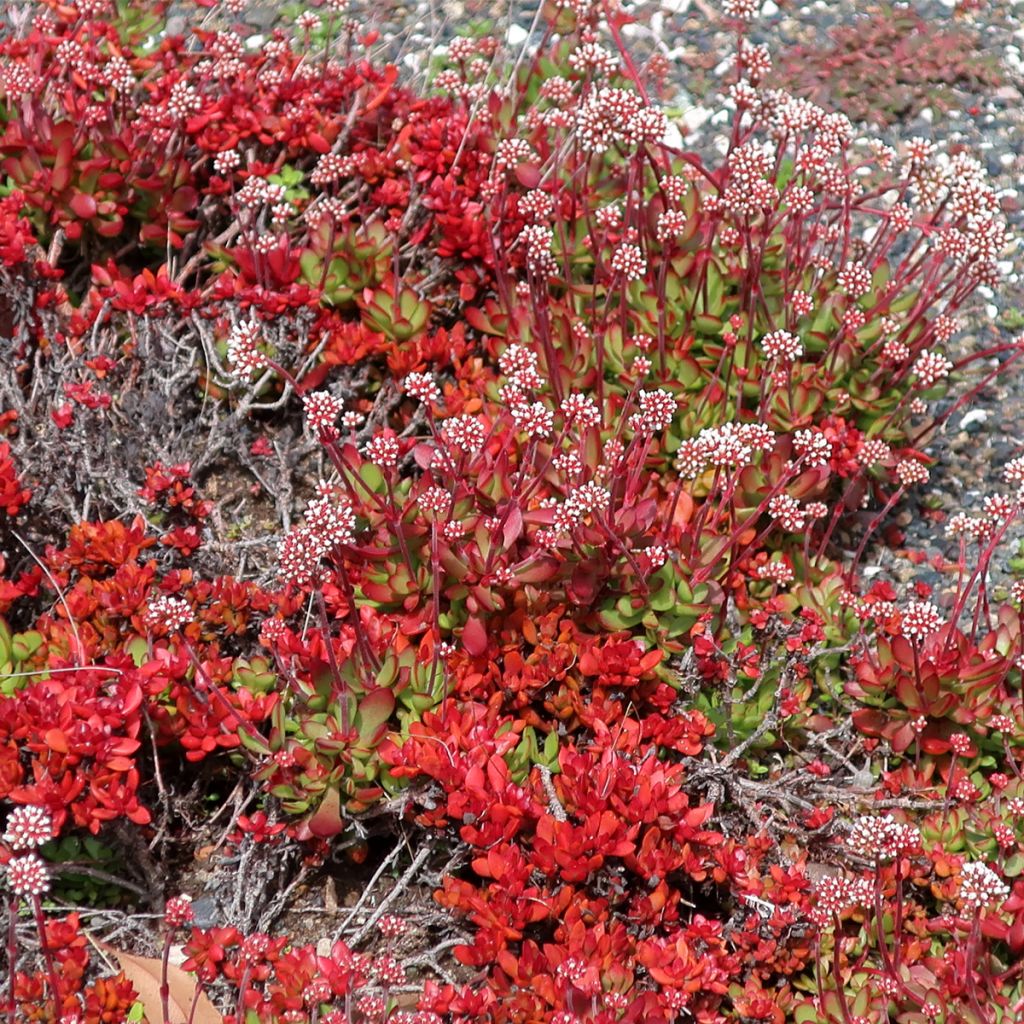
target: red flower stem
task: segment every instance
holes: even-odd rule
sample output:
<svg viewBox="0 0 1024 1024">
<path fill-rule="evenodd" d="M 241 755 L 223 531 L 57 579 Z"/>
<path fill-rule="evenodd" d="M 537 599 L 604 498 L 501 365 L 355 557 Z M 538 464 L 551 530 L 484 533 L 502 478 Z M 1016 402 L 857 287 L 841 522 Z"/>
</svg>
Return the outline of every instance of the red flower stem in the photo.
<svg viewBox="0 0 1024 1024">
<path fill-rule="evenodd" d="M 335 682 L 340 691 L 341 717 L 342 732 L 348 737 L 350 725 L 349 688 L 340 671 L 333 645 L 333 633 L 328 619 L 326 605 L 321 588 L 317 587 L 314 592 L 314 597 L 320 622 L 322 637 L 330 669 Z"/>
<path fill-rule="evenodd" d="M 920 654 L 917 640 L 911 637 L 910 644 L 912 653 L 915 685 L 916 692 L 919 696 L 923 690 L 920 663 Z M 920 733 L 915 727 L 915 770 L 920 767 L 921 746 L 920 737 Z"/>
<path fill-rule="evenodd" d="M 966 965 L 966 985 L 969 1000 L 978 1020 L 984 1024 L 989 1024 L 995 1019 L 992 1015 L 985 1012 L 978 997 L 977 984 L 974 971 L 974 965 L 980 962 L 981 956 L 980 943 L 981 937 L 981 908 L 977 908 L 974 913 L 970 931 L 966 945 L 964 960 Z"/>
<path fill-rule="evenodd" d="M 816 552 L 814 561 L 816 562 L 822 558 L 826 550 L 845 508 L 846 496 L 849 492 L 851 487 L 857 482 L 855 477 L 850 486 L 836 502 L 831 516 L 828 525 L 823 532 Z"/>
<path fill-rule="evenodd" d="M 245 1020 L 245 1009 L 244 1002 L 245 996 L 252 970 L 252 965 L 247 962 L 243 970 L 238 986 L 238 994 L 235 1013 L 236 1021 L 240 1024 Z"/>
<path fill-rule="evenodd" d="M 903 918 L 903 909 L 902 862 L 902 857 L 896 856 L 894 863 L 894 875 L 895 887 L 894 900 L 895 904 L 894 917 L 894 935 L 898 936 L 902 934 Z M 902 945 L 897 939 L 893 951 L 893 966 L 898 969 L 900 965 L 902 952 Z"/>
<path fill-rule="evenodd" d="M 842 925 L 838 914 L 834 914 L 833 969 L 835 988 L 844 1024 L 853 1024 L 853 1019 L 847 1002 L 842 972 Z"/>
<path fill-rule="evenodd" d="M 17 904 L 16 899 L 12 897 L 8 905 L 8 924 L 7 945 L 8 967 L 8 1024 L 16 1024 L 16 1014 L 17 1010 L 15 990 L 17 955 L 17 939 L 16 935 L 17 913 Z"/>
<path fill-rule="evenodd" d="M 593 517 L 610 542 L 618 547 L 628 562 L 638 581 L 640 595 L 646 595 L 649 589 L 645 581 L 643 573 L 624 540 L 618 537 L 612 529 L 605 516 L 596 511 Z"/>
<path fill-rule="evenodd" d="M 952 649 L 955 638 L 956 628 L 965 606 L 968 597 L 980 575 L 985 572 L 995 550 L 1016 517 L 1015 509 L 1005 520 L 999 529 L 994 533 L 985 549 L 980 553 L 978 563 L 968 581 L 967 586 L 958 596 L 949 624 L 944 653 L 948 654 Z"/>
<path fill-rule="evenodd" d="M 887 973 L 896 983 L 905 995 L 919 1006 L 923 1004 L 923 1000 L 907 986 L 891 956 L 886 938 L 884 923 L 884 908 L 882 898 L 882 889 L 880 875 L 880 865 L 876 862 L 875 875 L 874 902 L 875 927 L 879 953 Z M 899 935 L 895 934 L 895 942 L 899 943 Z"/>
<path fill-rule="evenodd" d="M 442 573 L 438 540 L 438 526 L 436 518 L 431 521 L 430 549 L 431 569 L 431 598 L 433 638 L 430 683 L 432 692 L 435 683 L 440 657 L 440 584 Z M 441 713 L 442 725 L 446 724 L 447 708 L 447 675 L 445 675 L 445 684 L 441 699 Z"/>
<path fill-rule="evenodd" d="M 389 474 L 385 479 L 388 500 L 393 510 L 392 516 L 388 520 L 389 526 L 396 537 L 407 569 L 411 578 L 415 578 L 416 574 L 411 555 L 407 543 L 403 526 L 403 519 L 396 504 L 392 482 Z"/>
<path fill-rule="evenodd" d="M 375 504 L 378 512 L 387 517 L 388 507 L 384 500 L 364 482 L 358 472 L 349 465 L 337 443 L 337 439 L 321 436 L 320 441 L 331 462 L 337 471 L 342 483 L 346 488 L 352 501 L 357 504 L 359 500 L 356 495 L 356 486 L 363 490 L 366 498 Z"/>
<path fill-rule="evenodd" d="M 869 540 L 877 528 L 896 503 L 906 492 L 906 486 L 901 484 L 888 500 L 883 507 L 869 523 L 863 534 L 861 541 L 849 566 L 848 578 L 852 580 L 854 574 Z"/>
<path fill-rule="evenodd" d="M 531 274 L 530 279 L 535 321 L 543 348 L 549 377 L 551 382 L 556 403 L 560 405 L 564 398 L 564 390 L 560 370 L 560 364 L 555 346 L 552 339 L 550 320 L 548 316 L 547 293 L 547 286 L 538 279 L 538 275 Z M 602 378 L 598 375 L 597 383 L 599 404 L 603 404 L 601 397 L 603 391 Z M 599 347 L 599 357 L 603 359 L 603 349 Z M 604 343 L 599 340 L 599 346 Z"/>
<path fill-rule="evenodd" d="M 195 991 L 192 998 L 187 1024 L 194 1024 L 195 1016 L 198 1009 L 200 995 L 203 991 L 202 983 L 197 980 Z"/>
<path fill-rule="evenodd" d="M 31 899 L 32 910 L 39 938 L 41 952 L 44 959 L 54 1001 L 55 1018 L 59 1020 L 62 1016 L 61 1008 L 62 1004 L 59 980 L 53 955 L 46 935 L 45 920 L 43 915 L 41 898 L 39 894 L 34 894 Z"/>
<path fill-rule="evenodd" d="M 741 523 L 731 529 L 729 537 L 719 547 L 710 563 L 702 569 L 698 569 L 693 575 L 692 582 L 697 583 L 702 582 L 708 578 L 714 566 L 724 553 L 735 545 L 742 534 L 766 511 L 772 498 L 782 491 L 788 482 L 798 474 L 795 468 L 790 476 L 783 475 L 749 516 Z M 720 515 L 715 517 L 712 526 L 716 526 L 722 517 Z M 735 488 L 735 479 L 728 495 L 730 499 Z M 749 543 L 742 551 L 746 551 L 750 547 Z"/>
<path fill-rule="evenodd" d="M 349 608 L 349 616 L 358 647 L 368 669 L 374 673 L 380 670 L 381 664 L 373 649 L 362 623 L 357 604 L 355 591 L 344 564 L 338 561 L 336 565 L 340 582 Z M 322 602 L 322 594 L 318 591 L 319 598 Z M 324 605 L 324 617 L 327 609 Z"/>
<path fill-rule="evenodd" d="M 722 466 L 716 464 L 708 492 L 705 496 L 692 527 L 692 534 L 695 538 L 699 538 L 703 532 L 706 519 L 710 512 L 711 499 L 718 489 L 723 473 Z M 681 478 L 677 488 L 683 487 Z M 724 501 L 718 504 L 724 506 Z"/>
<path fill-rule="evenodd" d="M 169 928 L 164 940 L 161 962 L 161 977 L 159 993 L 161 1004 L 161 1010 L 164 1021 L 170 1021 L 170 1009 L 169 1004 L 170 1000 L 169 981 L 169 960 L 171 947 L 173 939 L 173 929 Z"/>
</svg>

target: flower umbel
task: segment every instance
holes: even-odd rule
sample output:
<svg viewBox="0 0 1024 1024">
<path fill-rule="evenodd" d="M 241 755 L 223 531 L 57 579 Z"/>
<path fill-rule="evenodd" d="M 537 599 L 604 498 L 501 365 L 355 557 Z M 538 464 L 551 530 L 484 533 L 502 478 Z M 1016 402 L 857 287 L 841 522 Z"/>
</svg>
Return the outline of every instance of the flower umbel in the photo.
<svg viewBox="0 0 1024 1024">
<path fill-rule="evenodd" d="M 45 862 L 35 854 L 30 853 L 12 859 L 7 865 L 7 873 L 8 881 L 15 895 L 29 897 L 41 895 L 48 891 L 50 883 L 49 871 Z"/>
<path fill-rule="evenodd" d="M 961 868 L 960 899 L 964 909 L 973 912 L 978 912 L 988 907 L 998 908 L 1009 895 L 1009 888 L 988 865 L 982 862 L 969 862 Z"/>
<path fill-rule="evenodd" d="M 154 599 L 149 603 L 144 618 L 146 625 L 151 629 L 162 628 L 169 632 L 174 632 L 182 628 L 193 620 L 194 614 L 192 609 L 188 602 L 182 599 L 163 595 Z"/>
<path fill-rule="evenodd" d="M 247 381 L 253 372 L 266 368 L 269 364 L 267 356 L 256 346 L 261 337 L 261 326 L 254 319 L 238 323 L 230 333 L 227 344 L 228 359 L 232 366 L 233 375 L 240 380 Z"/>
<path fill-rule="evenodd" d="M 57 835 L 50 814 L 45 808 L 33 805 L 16 807 L 8 818 L 6 830 L 3 835 L 3 841 L 9 844 L 16 851 L 28 850 L 43 845 Z"/>
<path fill-rule="evenodd" d="M 185 893 L 167 900 L 164 913 L 165 921 L 168 927 L 174 929 L 182 928 L 194 920 L 194 912 L 192 906 L 192 898 Z"/>
</svg>

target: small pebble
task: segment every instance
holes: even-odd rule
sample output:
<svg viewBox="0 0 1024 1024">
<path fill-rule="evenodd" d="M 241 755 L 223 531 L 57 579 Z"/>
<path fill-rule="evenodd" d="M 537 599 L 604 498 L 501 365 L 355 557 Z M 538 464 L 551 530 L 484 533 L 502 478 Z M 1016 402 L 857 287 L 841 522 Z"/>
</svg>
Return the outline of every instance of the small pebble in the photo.
<svg viewBox="0 0 1024 1024">
<path fill-rule="evenodd" d="M 987 410 L 981 409 L 972 409 L 961 418 L 959 425 L 959 429 L 964 430 L 973 425 L 983 423 L 989 418 L 990 414 Z"/>
</svg>

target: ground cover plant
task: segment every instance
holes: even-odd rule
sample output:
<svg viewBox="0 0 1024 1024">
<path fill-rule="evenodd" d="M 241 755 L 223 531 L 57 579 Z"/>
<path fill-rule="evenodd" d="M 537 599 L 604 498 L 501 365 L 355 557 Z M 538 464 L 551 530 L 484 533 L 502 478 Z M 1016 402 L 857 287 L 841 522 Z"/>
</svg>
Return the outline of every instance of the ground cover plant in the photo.
<svg viewBox="0 0 1024 1024">
<path fill-rule="evenodd" d="M 771 83 L 817 103 L 832 103 L 853 119 L 883 126 L 912 119 L 926 109 L 939 116 L 966 103 L 971 106 L 1000 86 L 1003 80 L 997 59 L 985 53 L 972 30 L 956 23 L 930 25 L 911 5 L 867 5 L 854 24 L 838 25 L 829 32 L 830 45 L 824 49 L 798 44 L 781 55 Z"/>
<path fill-rule="evenodd" d="M 847 116 L 763 86 L 771 55 L 747 36 L 757 4 L 728 0 L 721 13 L 735 34 L 723 153 L 691 152 L 651 97 L 663 69 L 633 60 L 620 8 L 581 2 L 543 6 L 535 45 L 517 53 L 482 33 L 454 38 L 415 91 L 375 55 L 376 30 L 331 2 L 247 46 L 238 3 L 200 7 L 186 35 L 171 32 L 161 4 L 93 1 L 22 8 L 0 38 L 3 342 L 11 371 L 1 384 L 0 790 L 7 929 L 0 1010 L 10 1022 L 629 1021 L 1004 1021 L 1021 1013 L 1024 894 L 1020 587 L 997 589 L 988 576 L 1018 515 L 1024 460 L 1011 460 L 981 507 L 949 516 L 948 589 L 903 591 L 860 573 L 892 510 L 929 480 L 928 440 L 996 374 L 1014 371 L 1021 343 L 958 351 L 959 318 L 980 288 L 995 286 L 1012 241 L 997 196 L 974 157 L 915 137 L 895 149 L 859 135 Z"/>
</svg>

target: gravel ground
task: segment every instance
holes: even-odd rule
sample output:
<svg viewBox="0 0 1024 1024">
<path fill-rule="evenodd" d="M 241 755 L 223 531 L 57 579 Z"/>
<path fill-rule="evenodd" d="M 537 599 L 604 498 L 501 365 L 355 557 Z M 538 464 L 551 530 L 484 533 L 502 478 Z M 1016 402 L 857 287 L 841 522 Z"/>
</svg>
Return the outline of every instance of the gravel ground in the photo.
<svg viewBox="0 0 1024 1024">
<path fill-rule="evenodd" d="M 999 290 L 983 292 L 961 317 L 963 332 L 949 344 L 951 359 L 1013 339 L 1024 330 L 1024 1 L 988 4 L 967 16 L 954 13 L 951 3 L 923 2 L 908 4 L 930 27 L 967 30 L 976 38 L 977 52 L 993 61 L 1003 82 L 981 95 L 951 90 L 946 97 L 951 108 L 946 114 L 927 108 L 887 127 L 864 125 L 865 132 L 892 144 L 917 136 L 968 150 L 984 163 L 1015 235 L 1023 240 L 1020 249 L 1006 256 L 1006 276 Z M 891 547 L 876 546 L 866 570 L 870 574 L 883 573 L 905 593 L 910 582 L 933 585 L 941 600 L 950 600 L 956 573 L 935 569 L 942 559 L 956 559 L 959 545 L 944 536 L 943 519 L 958 512 L 979 513 L 983 496 L 1003 490 L 1001 471 L 1006 462 L 1024 452 L 1024 364 L 1012 366 L 948 419 L 926 448 L 935 461 L 930 482 L 909 500 L 893 520 L 905 538 Z M 684 120 L 697 129 L 686 138 L 688 148 L 707 149 L 717 132 L 710 114 L 716 78 L 714 70 L 734 46 L 730 34 L 702 1 L 671 0 L 675 13 L 651 11 L 634 36 L 671 57 L 679 92 L 672 102 L 685 109 Z M 756 41 L 766 43 L 776 58 L 793 45 L 827 48 L 832 28 L 854 23 L 877 6 L 849 0 L 777 7 L 768 0 L 752 34 Z M 993 565 L 993 581 L 1005 583 L 1010 560 L 1024 543 L 1023 523 L 1008 534 Z M 975 363 L 976 380 L 996 367 Z M 830 105 L 842 111 L 841 101 Z M 665 48 L 669 39 L 676 50 Z"/>
<path fill-rule="evenodd" d="M 1005 489 L 1000 475 L 1004 464 L 1024 451 L 1024 371 L 1018 362 L 949 418 L 927 450 L 936 461 L 928 487 L 923 488 L 896 519 L 906 533 L 905 549 L 925 554 L 928 562 L 919 565 L 890 551 L 877 551 L 878 562 L 899 582 L 920 581 L 933 584 L 940 593 L 949 594 L 956 576 L 940 576 L 929 566 L 938 554 L 956 559 L 959 544 L 946 538 L 935 513 L 979 512 L 983 496 Z M 1015 236 L 1024 240 L 1024 96 L 1024 66 L 1021 62 L 1021 47 L 1024 43 L 1024 4 L 988 4 L 967 22 L 978 34 L 981 51 L 999 59 L 1005 82 L 985 97 L 964 96 L 962 104 L 939 118 L 926 109 L 912 120 L 892 126 L 885 134 L 887 142 L 918 135 L 967 148 L 985 163 L 992 182 L 1003 199 L 1005 212 Z M 952 344 L 951 357 L 1015 339 L 1024 325 L 1024 246 L 1008 256 L 1007 274 L 1000 288 L 981 296 L 963 318 L 965 331 Z M 993 567 L 993 581 L 1005 582 L 1010 559 L 1024 538 L 1024 525 L 1018 524 L 1007 536 Z M 929 24 L 953 21 L 949 8 L 941 3 L 922 3 L 915 6 Z M 996 367 L 995 362 L 975 365 L 982 376 Z M 805 18 L 824 4 L 801 9 L 800 18 Z M 840 4 L 844 11 L 856 10 L 857 4 Z M 782 17 L 780 31 L 791 21 Z"/>
</svg>

